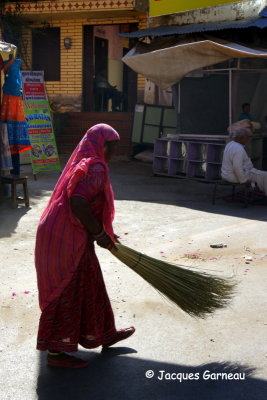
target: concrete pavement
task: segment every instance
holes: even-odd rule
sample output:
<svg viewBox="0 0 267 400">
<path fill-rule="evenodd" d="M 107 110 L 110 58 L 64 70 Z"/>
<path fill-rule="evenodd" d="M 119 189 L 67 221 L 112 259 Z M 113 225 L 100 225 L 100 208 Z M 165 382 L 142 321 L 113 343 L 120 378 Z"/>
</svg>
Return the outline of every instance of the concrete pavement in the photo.
<svg viewBox="0 0 267 400">
<path fill-rule="evenodd" d="M 238 281 L 236 297 L 228 308 L 217 312 L 205 320 L 194 319 L 184 314 L 169 303 L 144 281 L 105 250 L 97 248 L 98 254 L 113 307 L 118 328 L 133 325 L 137 328 L 135 336 L 103 353 L 100 348 L 90 351 L 80 348 L 80 355 L 90 360 L 90 367 L 81 371 L 66 371 L 46 368 L 45 355 L 34 350 L 39 314 L 33 257 L 35 232 L 41 212 L 48 200 L 58 175 L 54 174 L 40 175 L 36 183 L 30 174 L 31 209 L 20 206 L 16 211 L 3 204 L 0 209 L 1 296 L 0 393 L 0 399 L 52 399 L 141 400 L 207 400 L 265 400 L 267 391 L 267 356 L 266 336 L 267 332 L 266 297 L 267 269 L 266 229 L 267 207 L 254 205 L 245 210 L 241 204 L 231 204 L 219 199 L 215 206 L 211 205 L 211 185 L 167 178 L 153 177 L 151 165 L 134 162 L 116 162 L 111 164 L 111 174 L 116 200 L 116 217 L 114 225 L 116 233 L 120 234 L 123 243 L 157 258 L 210 271 L 225 276 L 234 275 Z M 224 242 L 228 248 L 211 249 L 209 245 L 213 242 Z M 246 264 L 244 256 L 252 256 L 252 261 Z"/>
</svg>

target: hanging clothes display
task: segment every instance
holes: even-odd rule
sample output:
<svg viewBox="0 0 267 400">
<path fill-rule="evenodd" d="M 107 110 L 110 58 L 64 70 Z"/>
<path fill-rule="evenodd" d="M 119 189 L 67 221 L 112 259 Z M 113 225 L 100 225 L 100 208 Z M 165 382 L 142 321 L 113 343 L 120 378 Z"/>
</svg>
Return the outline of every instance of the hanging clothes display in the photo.
<svg viewBox="0 0 267 400">
<path fill-rule="evenodd" d="M 27 125 L 23 108 L 22 91 L 22 84 L 20 67 L 21 65 L 21 59 L 11 59 L 4 62 L 2 68 L 5 74 L 5 82 L 3 86 L 3 95 L 0 119 L 2 122 L 7 124 L 7 128 L 10 151 L 11 152 L 13 167 L 13 174 L 19 175 L 20 171 L 19 158 L 19 153 L 31 149 L 31 146 L 29 138 Z"/>
</svg>

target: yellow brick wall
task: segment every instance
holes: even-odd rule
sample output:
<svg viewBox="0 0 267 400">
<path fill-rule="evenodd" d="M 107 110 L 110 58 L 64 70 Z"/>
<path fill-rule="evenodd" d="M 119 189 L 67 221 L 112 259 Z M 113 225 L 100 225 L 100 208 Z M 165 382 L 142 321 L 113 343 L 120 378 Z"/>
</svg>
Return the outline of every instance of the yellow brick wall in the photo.
<svg viewBox="0 0 267 400">
<path fill-rule="evenodd" d="M 143 18 L 121 18 L 90 20 L 90 22 L 86 19 L 54 20 L 50 27 L 60 27 L 61 59 L 60 81 L 46 81 L 46 87 L 48 96 L 59 94 L 65 94 L 78 96 L 82 94 L 82 84 L 83 62 L 82 58 L 83 44 L 83 25 L 90 25 L 118 24 L 127 23 L 134 23 L 138 22 L 139 26 L 145 26 L 147 22 L 147 18 L 141 17 Z M 23 49 L 24 57 L 23 69 L 31 69 L 31 54 L 32 50 L 31 41 L 31 29 L 24 30 L 23 39 Z M 66 36 L 72 38 L 72 46 L 70 50 L 64 49 L 63 40 Z M 140 76 L 138 79 L 138 89 L 144 88 L 144 78 Z M 41 27 L 38 24 L 32 24 L 31 28 Z"/>
</svg>

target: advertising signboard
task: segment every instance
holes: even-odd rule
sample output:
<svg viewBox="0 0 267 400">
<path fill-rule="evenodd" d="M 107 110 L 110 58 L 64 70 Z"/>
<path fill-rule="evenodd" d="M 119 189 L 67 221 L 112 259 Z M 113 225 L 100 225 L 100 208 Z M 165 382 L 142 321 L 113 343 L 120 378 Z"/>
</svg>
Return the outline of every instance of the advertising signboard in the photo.
<svg viewBox="0 0 267 400">
<path fill-rule="evenodd" d="M 52 120 L 49 104 L 45 88 L 43 71 L 22 71 L 23 92 L 25 117 L 28 125 L 28 131 L 32 148 L 30 153 L 33 171 L 34 174 L 41 172 L 59 171 L 61 170 L 59 161 Z"/>
</svg>

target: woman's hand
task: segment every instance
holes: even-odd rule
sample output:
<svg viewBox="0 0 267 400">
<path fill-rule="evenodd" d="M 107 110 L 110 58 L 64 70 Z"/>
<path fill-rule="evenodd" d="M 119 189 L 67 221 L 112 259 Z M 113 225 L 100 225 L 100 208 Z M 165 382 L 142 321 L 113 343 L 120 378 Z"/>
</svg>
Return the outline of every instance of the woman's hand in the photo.
<svg viewBox="0 0 267 400">
<path fill-rule="evenodd" d="M 114 234 L 114 238 L 116 243 L 121 243 L 119 239 L 121 237 L 118 235 Z"/>
<path fill-rule="evenodd" d="M 100 234 L 96 235 L 94 235 L 94 237 L 97 243 L 100 247 L 105 248 L 109 250 L 110 250 L 114 247 L 114 243 L 110 236 L 103 230 L 102 231 Z"/>
<path fill-rule="evenodd" d="M 103 228 L 99 222 L 94 216 L 91 211 L 90 207 L 90 203 L 86 200 L 78 196 L 71 196 L 70 203 L 73 214 L 75 216 L 94 238 L 99 246 L 110 250 L 114 248 L 115 246 L 114 242 L 109 235 L 105 232 Z"/>
</svg>

